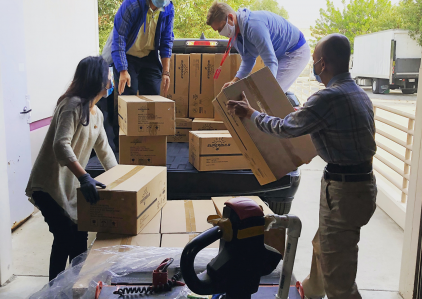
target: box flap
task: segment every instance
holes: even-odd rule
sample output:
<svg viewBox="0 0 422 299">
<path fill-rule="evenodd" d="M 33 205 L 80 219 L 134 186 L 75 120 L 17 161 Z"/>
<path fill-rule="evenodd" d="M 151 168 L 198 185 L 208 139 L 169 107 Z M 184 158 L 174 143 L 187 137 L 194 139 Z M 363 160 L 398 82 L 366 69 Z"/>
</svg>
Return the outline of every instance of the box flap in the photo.
<svg viewBox="0 0 422 299">
<path fill-rule="evenodd" d="M 309 163 L 316 155 L 316 151 L 309 135 L 288 139 L 282 139 L 259 130 L 252 121 L 229 115 L 225 107 L 228 100 L 240 100 L 242 91 L 244 91 L 252 107 L 257 110 L 272 116 L 283 118 L 294 110 L 289 101 L 269 69 L 267 67 L 243 79 L 223 90 L 216 99 L 215 106 L 222 115 L 225 125 L 232 135 L 239 148 L 251 164 L 251 168 L 261 184 L 266 184 L 281 178 L 288 173 L 296 169 L 304 163 Z"/>
<path fill-rule="evenodd" d="M 106 192 L 110 190 L 117 191 L 133 192 L 137 192 L 153 179 L 161 172 L 166 171 L 166 167 L 154 166 L 143 166 L 121 165 L 117 165 L 108 171 L 95 178 L 97 180 L 107 186 L 107 188 L 103 190 L 99 190 L 99 192 Z"/>
<path fill-rule="evenodd" d="M 202 232 L 212 227 L 212 225 L 207 222 L 207 216 L 215 214 L 215 208 L 211 200 L 174 200 L 169 202 L 163 207 L 162 214 L 161 233 L 175 233 L 198 232 Z"/>
</svg>

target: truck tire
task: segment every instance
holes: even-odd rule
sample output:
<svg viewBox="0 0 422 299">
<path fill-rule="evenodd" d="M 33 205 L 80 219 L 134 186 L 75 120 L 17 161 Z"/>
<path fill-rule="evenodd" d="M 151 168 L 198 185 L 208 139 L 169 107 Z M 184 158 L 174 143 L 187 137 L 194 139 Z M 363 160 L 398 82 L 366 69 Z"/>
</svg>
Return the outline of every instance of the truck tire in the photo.
<svg viewBox="0 0 422 299">
<path fill-rule="evenodd" d="M 407 88 L 409 89 L 402 89 L 402 93 L 405 94 L 412 94 L 416 93 L 417 90 L 412 88 Z"/>
<path fill-rule="evenodd" d="M 372 81 L 372 93 L 375 94 L 380 94 L 380 80 L 378 78 L 374 78 Z"/>
</svg>

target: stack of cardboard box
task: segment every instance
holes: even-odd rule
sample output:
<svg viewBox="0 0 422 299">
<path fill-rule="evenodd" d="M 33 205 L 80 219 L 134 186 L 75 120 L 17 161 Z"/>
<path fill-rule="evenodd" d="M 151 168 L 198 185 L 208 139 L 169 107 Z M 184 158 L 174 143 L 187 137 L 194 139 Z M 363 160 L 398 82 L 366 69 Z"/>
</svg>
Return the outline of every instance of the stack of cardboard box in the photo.
<svg viewBox="0 0 422 299">
<path fill-rule="evenodd" d="M 226 201 L 234 197 L 216 197 L 211 200 L 187 200 L 167 201 L 165 206 L 153 217 L 151 221 L 142 228 L 137 235 L 98 233 L 95 241 L 80 272 L 80 279 L 73 285 L 73 292 L 74 298 L 78 298 L 85 293 L 87 288 L 92 282 L 92 278 L 107 270 L 110 265 L 110 258 L 112 258 L 114 253 L 122 252 L 128 250 L 127 245 L 132 246 L 178 248 L 183 249 L 187 243 L 201 233 L 212 227 L 207 221 L 208 215 L 217 215 L 222 216 L 223 209 Z M 272 230 L 265 233 L 265 243 L 284 253 L 284 233 L 278 230 L 276 231 Z M 274 214 L 259 197 L 253 196 L 246 196 L 262 207 L 265 215 Z M 99 181 L 106 183 L 113 179 L 110 173 L 97 177 Z M 119 210 L 125 210 L 125 208 L 130 206 L 129 202 L 122 201 L 122 205 Z M 208 248 L 219 248 L 219 240 L 208 246 Z M 127 183 L 133 183 L 140 180 L 137 176 Z M 100 249 L 107 246 L 106 254 Z M 157 196 L 151 190 L 147 193 L 151 192 L 151 197 Z M 102 206 L 94 209 L 99 210 L 106 209 Z M 100 191 L 100 194 L 108 191 Z M 124 166 L 128 171 L 128 166 Z M 144 195 L 143 191 L 139 194 Z M 150 167 L 149 170 L 156 167 Z"/>
<path fill-rule="evenodd" d="M 167 144 L 167 136 L 173 136 L 175 133 L 175 102 L 166 98 L 159 96 L 119 96 L 118 103 L 120 133 L 119 140 L 119 163 L 129 165 L 166 166 Z"/>
</svg>

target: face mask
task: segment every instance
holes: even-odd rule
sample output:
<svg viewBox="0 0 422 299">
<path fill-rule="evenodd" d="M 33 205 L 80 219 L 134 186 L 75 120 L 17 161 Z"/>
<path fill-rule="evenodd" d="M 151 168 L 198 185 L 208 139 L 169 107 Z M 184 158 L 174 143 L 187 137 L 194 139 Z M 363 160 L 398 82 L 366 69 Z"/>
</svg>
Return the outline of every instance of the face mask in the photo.
<svg viewBox="0 0 422 299">
<path fill-rule="evenodd" d="M 113 80 L 110 80 L 110 84 L 111 82 L 110 86 L 111 86 L 108 90 L 107 88 L 107 93 L 106 98 L 108 97 L 113 93 L 114 89 L 114 85 Z"/>
<path fill-rule="evenodd" d="M 233 38 L 235 35 L 235 26 L 228 23 L 228 18 L 224 27 L 219 33 L 222 37 L 223 36 L 230 38 Z"/>
<path fill-rule="evenodd" d="M 154 6 L 156 6 L 158 8 L 162 8 L 167 6 L 170 2 L 170 0 L 151 0 Z"/>
<path fill-rule="evenodd" d="M 323 69 L 320 74 L 316 74 L 315 67 L 315 65 L 319 63 L 320 61 L 321 63 L 322 57 L 320 60 L 313 64 L 313 72 L 316 79 L 319 83 L 322 83 L 322 80 L 320 76 L 323 72 L 325 70 Z"/>
</svg>

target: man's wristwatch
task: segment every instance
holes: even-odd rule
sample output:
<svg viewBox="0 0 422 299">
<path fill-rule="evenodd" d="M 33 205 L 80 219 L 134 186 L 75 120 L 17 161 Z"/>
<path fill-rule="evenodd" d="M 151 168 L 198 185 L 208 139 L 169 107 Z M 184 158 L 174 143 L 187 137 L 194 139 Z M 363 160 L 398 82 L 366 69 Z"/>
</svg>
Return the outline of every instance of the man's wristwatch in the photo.
<svg viewBox="0 0 422 299">
<path fill-rule="evenodd" d="M 166 76 L 170 77 L 170 72 L 168 71 L 163 71 L 163 74 L 161 75 Z"/>
</svg>

